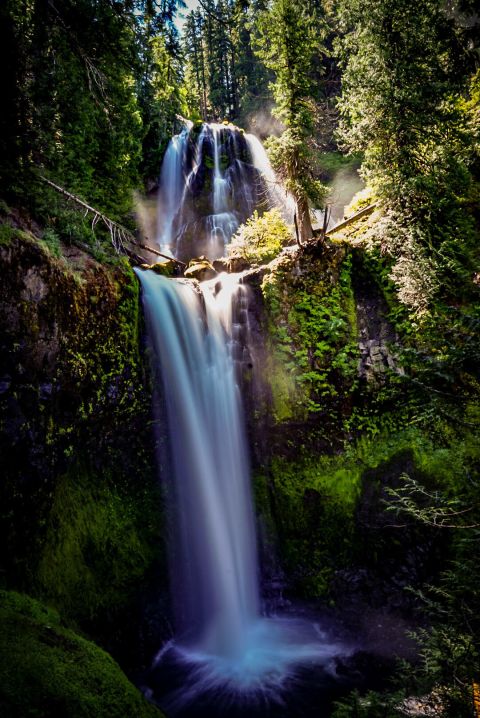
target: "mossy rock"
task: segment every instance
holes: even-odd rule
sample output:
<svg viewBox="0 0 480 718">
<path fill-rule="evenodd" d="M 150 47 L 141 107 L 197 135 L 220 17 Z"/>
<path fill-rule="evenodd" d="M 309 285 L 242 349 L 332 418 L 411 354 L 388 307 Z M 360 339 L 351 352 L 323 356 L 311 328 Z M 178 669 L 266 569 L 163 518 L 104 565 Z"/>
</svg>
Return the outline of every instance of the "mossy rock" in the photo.
<svg viewBox="0 0 480 718">
<path fill-rule="evenodd" d="M 54 257 L 42 241 L 17 229 L 9 245 L 0 247 L 0 265 L 3 279 L 0 294 L 0 376 L 3 390 L 0 394 L 0 452 L 3 458 L 0 488 L 0 563 L 3 585 L 51 602 L 62 614 L 117 655 L 134 654 L 132 647 L 145 615 L 137 608 L 145 595 L 160 579 L 162 508 L 158 489 L 150 424 L 150 394 L 144 361 L 139 350 L 139 282 L 125 261 L 106 268 L 83 253 L 76 253 L 76 261 Z"/>
<path fill-rule="evenodd" d="M 154 565 L 158 567 L 158 560 L 161 553 L 161 535 L 162 521 L 160 496 L 156 491 L 157 485 L 145 481 L 144 485 L 135 489 L 112 470 L 97 474 L 89 467 L 73 466 L 67 474 L 59 478 L 47 522 L 45 537 L 40 553 L 34 584 L 41 595 L 73 621 L 90 630 L 94 627 L 96 637 L 102 632 L 101 625 L 118 624 L 125 619 L 135 602 L 139 586 L 147 581 L 148 574 Z"/>
<path fill-rule="evenodd" d="M 141 265 L 140 268 L 143 270 L 150 270 L 159 275 L 162 276 L 170 277 L 174 275 L 177 264 L 171 260 L 166 260 L 168 261 L 155 263 L 150 265 L 146 264 Z"/>
<path fill-rule="evenodd" d="M 268 265 L 269 269 L 264 278 L 262 288 L 266 316 L 268 353 L 264 374 L 265 381 L 271 388 L 273 420 L 278 424 L 290 422 L 299 425 L 320 417 L 326 435 L 331 436 L 349 410 L 352 396 L 357 384 L 358 355 L 356 312 L 351 280 L 351 257 L 341 248 L 330 246 L 324 248 L 317 247 L 292 254 L 282 255 Z"/>
<path fill-rule="evenodd" d="M 94 644 L 63 626 L 59 614 L 27 596 L 12 592 L 0 591 L 0 714 L 13 718 L 161 718 L 161 712 L 146 701 L 139 691 L 131 684 L 116 662 L 105 652 Z"/>
<path fill-rule="evenodd" d="M 407 570 L 411 585 L 418 586 L 432 577 L 430 573 L 438 564 L 438 551 L 444 551 L 448 536 L 412 520 L 400 529 L 389 506 L 393 500 L 390 490 L 402 488 L 405 478 L 414 479 L 428 491 L 438 491 L 449 497 L 468 487 L 478 474 L 480 448 L 474 431 L 463 431 L 453 436 L 446 424 L 441 441 L 435 441 L 425 432 L 413 426 L 402 431 L 363 436 L 339 453 L 327 455 L 308 447 L 296 445 L 290 458 L 273 457 L 267 470 L 256 472 L 254 483 L 256 506 L 270 532 L 278 537 L 279 555 L 296 595 L 309 599 L 330 596 L 338 589 L 336 572 L 362 570 L 368 570 L 373 578 L 371 586 L 381 582 L 400 586 Z M 477 413 L 473 409 L 467 415 L 472 422 Z"/>
<path fill-rule="evenodd" d="M 215 277 L 217 273 L 213 266 L 207 258 L 202 256 L 202 257 L 192 259 L 189 263 L 188 268 L 184 271 L 184 276 L 191 279 L 197 279 L 201 281 Z"/>
</svg>

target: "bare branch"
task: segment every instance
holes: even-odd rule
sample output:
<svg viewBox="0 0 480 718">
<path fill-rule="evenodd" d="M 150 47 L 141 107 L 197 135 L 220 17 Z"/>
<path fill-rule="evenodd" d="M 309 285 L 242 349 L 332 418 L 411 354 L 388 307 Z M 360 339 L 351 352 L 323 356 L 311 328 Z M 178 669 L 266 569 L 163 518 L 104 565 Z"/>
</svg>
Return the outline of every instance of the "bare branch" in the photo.
<svg viewBox="0 0 480 718">
<path fill-rule="evenodd" d="M 65 197 L 70 201 L 74 202 L 85 209 L 85 217 L 89 214 L 93 215 L 91 225 L 93 231 L 100 220 L 108 230 L 112 244 L 117 254 L 123 254 L 132 257 L 132 252 L 127 245 L 139 246 L 154 254 L 170 260 L 182 267 L 187 266 L 178 259 L 163 254 L 154 248 L 144 244 L 137 243 L 135 237 L 132 232 L 119 223 L 113 220 L 103 213 L 85 202 L 81 199 L 40 174 L 40 179 Z"/>
</svg>

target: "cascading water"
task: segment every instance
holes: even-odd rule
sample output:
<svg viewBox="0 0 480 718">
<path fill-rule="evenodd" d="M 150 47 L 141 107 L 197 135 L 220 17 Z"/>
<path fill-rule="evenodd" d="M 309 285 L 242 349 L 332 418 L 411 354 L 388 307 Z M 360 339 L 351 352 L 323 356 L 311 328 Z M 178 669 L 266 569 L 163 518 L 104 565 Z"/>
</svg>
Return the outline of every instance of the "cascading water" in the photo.
<svg viewBox="0 0 480 718">
<path fill-rule="evenodd" d="M 251 156 L 253 165 L 260 173 L 264 179 L 269 205 L 272 206 L 280 207 L 289 221 L 293 221 L 294 203 L 293 198 L 285 193 L 278 181 L 267 154 L 260 140 L 254 134 L 246 134 L 246 138 Z"/>
<path fill-rule="evenodd" d="M 256 208 L 280 207 L 288 217 L 290 212 L 288 199 L 280 189 L 262 144 L 256 137 L 244 133 L 235 127 L 211 123 L 193 126 L 191 124 L 171 140 L 164 158 L 160 178 L 157 240 L 163 251 L 171 251 L 178 259 L 187 260 L 195 256 L 204 255 L 213 260 L 224 255 L 226 246 L 239 225 L 247 220 Z"/>
<path fill-rule="evenodd" d="M 159 652 L 150 683 L 155 687 L 146 692 L 172 715 L 204 715 L 195 710 L 196 704 L 213 695 L 217 711 L 226 697 L 242 696 L 242 700 L 276 701 L 299 667 L 310 664 L 326 668 L 339 653 L 345 654 L 345 647 L 328 641 L 313 624 L 294 618 L 265 617 L 261 616 L 254 522 L 250 488 L 249 465 L 241 403 L 234 359 L 237 324 L 233 309 L 239 293 L 246 290 L 239 282 L 238 275 L 225 275 L 201 284 L 199 291 L 186 281 L 166 279 L 151 272 L 137 271 L 143 290 L 143 299 L 149 334 L 162 379 L 162 392 L 165 399 L 173 469 L 173 485 L 170 491 L 173 505 L 172 581 L 177 624 L 177 637 Z M 165 670 L 168 676 L 173 664 L 182 677 L 180 685 L 173 691 L 171 685 L 159 692 L 155 688 Z M 209 715 L 217 715 L 210 706 Z"/>
<path fill-rule="evenodd" d="M 151 338 L 161 365 L 173 459 L 176 545 L 175 551 L 176 595 L 183 597 L 176 605 L 179 610 L 178 623 L 184 638 L 198 649 L 236 659 L 245 649 L 244 642 L 248 627 L 259 611 L 255 540 L 246 443 L 240 402 L 224 326 L 219 311 L 220 294 L 217 303 L 207 287 L 203 288 L 203 303 L 190 286 L 148 273 L 140 273 Z M 230 323 L 228 316 L 224 316 L 225 326 Z"/>
<path fill-rule="evenodd" d="M 172 480 L 169 495 L 172 507 L 172 588 L 177 627 L 176 637 L 160 650 L 149 678 L 147 694 L 173 715 L 224 716 L 225 699 L 244 705 L 246 701 L 283 701 L 283 689 L 301 667 L 310 664 L 324 668 L 346 648 L 328 641 L 315 624 L 295 618 L 263 617 L 261 611 L 255 530 L 250 483 L 249 460 L 235 359 L 241 353 L 238 338 L 242 333 L 235 312 L 240 297 L 246 300 L 246 288 L 236 275 L 221 275 L 198 286 L 184 280 L 170 280 L 149 271 L 136 270 L 142 285 L 145 314 L 153 352 L 155 375 L 161 378 L 171 452 Z M 197 255 L 207 246 L 210 256 L 219 256 L 238 223 L 269 193 L 272 201 L 274 177 L 261 145 L 235 130 L 219 125 L 203 125 L 194 137 L 188 128 L 171 143 L 162 167 L 162 241 L 184 257 Z M 243 706 L 237 713 L 229 703 L 228 715 L 244 716 Z M 199 237 L 186 238 L 191 229 L 202 230 Z M 203 201 L 204 215 L 197 210 Z M 297 715 L 289 709 L 288 716 Z"/>
<path fill-rule="evenodd" d="M 185 180 L 183 170 L 186 160 L 188 138 L 191 127 L 191 122 L 180 134 L 172 138 L 167 148 L 162 165 L 160 180 L 161 191 L 157 205 L 157 240 L 162 251 L 169 251 L 172 241 L 172 225 L 184 192 Z"/>
</svg>

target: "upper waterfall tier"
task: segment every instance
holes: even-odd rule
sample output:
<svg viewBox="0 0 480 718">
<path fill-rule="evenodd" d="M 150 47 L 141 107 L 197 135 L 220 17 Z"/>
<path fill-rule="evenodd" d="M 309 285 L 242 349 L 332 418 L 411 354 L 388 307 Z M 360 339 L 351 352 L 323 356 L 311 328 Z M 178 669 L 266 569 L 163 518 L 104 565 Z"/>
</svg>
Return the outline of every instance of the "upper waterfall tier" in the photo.
<svg viewBox="0 0 480 718">
<path fill-rule="evenodd" d="M 167 149 L 161 169 L 158 205 L 158 228 L 157 241 L 164 251 L 170 251 L 179 259 L 186 260 L 203 254 L 212 260 L 225 255 L 225 246 L 240 225 L 248 219 L 256 208 L 264 209 L 282 203 L 282 194 L 275 182 L 275 176 L 263 147 L 257 138 L 244 132 L 233 126 L 213 123 L 189 126 L 171 140 Z"/>
</svg>

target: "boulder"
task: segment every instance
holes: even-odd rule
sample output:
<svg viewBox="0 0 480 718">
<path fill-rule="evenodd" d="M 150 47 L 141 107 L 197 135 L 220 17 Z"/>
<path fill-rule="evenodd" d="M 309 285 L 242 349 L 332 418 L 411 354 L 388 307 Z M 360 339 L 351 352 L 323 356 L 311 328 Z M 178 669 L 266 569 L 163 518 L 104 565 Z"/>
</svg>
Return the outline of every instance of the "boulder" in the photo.
<svg viewBox="0 0 480 718">
<path fill-rule="evenodd" d="M 150 270 L 154 272 L 159 275 L 169 277 L 173 276 L 175 272 L 176 267 L 176 263 L 171 260 L 166 260 L 168 261 L 155 263 L 150 265 L 148 264 L 143 264 L 139 266 L 143 270 Z"/>
<path fill-rule="evenodd" d="M 217 274 L 215 269 L 208 259 L 204 256 L 193 258 L 189 263 L 188 267 L 184 273 L 185 278 L 196 279 L 202 281 L 214 278 Z"/>
</svg>

